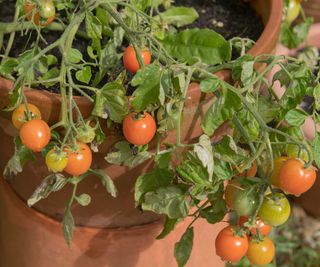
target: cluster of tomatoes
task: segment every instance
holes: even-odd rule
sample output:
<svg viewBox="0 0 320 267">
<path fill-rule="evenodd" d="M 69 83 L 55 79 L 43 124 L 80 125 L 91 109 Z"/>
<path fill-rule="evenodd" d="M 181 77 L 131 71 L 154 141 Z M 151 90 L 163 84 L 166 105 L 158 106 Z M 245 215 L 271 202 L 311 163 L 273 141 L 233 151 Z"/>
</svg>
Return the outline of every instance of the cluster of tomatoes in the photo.
<svg viewBox="0 0 320 267">
<path fill-rule="evenodd" d="M 271 178 L 271 182 L 274 192 L 265 194 L 261 205 L 259 206 L 259 196 L 252 185 L 248 187 L 239 177 L 231 180 L 226 187 L 225 192 L 225 200 L 229 209 L 235 211 L 240 218 L 237 225 L 229 226 L 223 229 L 218 235 L 216 239 L 216 253 L 224 260 L 230 262 L 239 262 L 245 255 L 252 265 L 262 266 L 268 264 L 273 260 L 275 253 L 275 247 L 272 241 L 267 236 L 270 232 L 272 227 L 278 226 L 286 222 L 290 215 L 291 210 L 289 202 L 283 192 L 297 196 L 309 190 L 316 180 L 316 170 L 312 167 L 305 167 L 304 162 L 296 158 L 280 157 L 274 160 L 274 169 Z M 255 177 L 257 170 L 257 164 L 255 161 L 253 166 L 246 172 L 239 176 L 246 177 Z"/>
<path fill-rule="evenodd" d="M 92 153 L 90 148 L 82 141 L 93 141 L 89 137 L 80 130 L 78 140 L 74 145 L 66 145 L 62 147 L 54 146 L 46 155 L 45 161 L 49 170 L 55 172 L 60 172 L 64 171 L 73 176 L 79 176 L 87 172 L 91 166 L 92 158 Z M 12 115 L 12 124 L 19 130 L 19 134 L 22 144 L 26 147 L 35 152 L 40 152 L 48 145 L 51 139 L 51 132 L 47 123 L 41 119 L 41 112 L 34 104 L 23 104 L 14 111 Z"/>
<path fill-rule="evenodd" d="M 26 17 L 29 21 L 32 21 L 35 25 L 46 26 L 52 23 L 55 18 L 56 12 L 55 6 L 53 0 L 40 0 L 38 4 L 34 2 L 29 0 L 25 0 L 23 8 L 24 8 L 24 13 Z"/>
</svg>

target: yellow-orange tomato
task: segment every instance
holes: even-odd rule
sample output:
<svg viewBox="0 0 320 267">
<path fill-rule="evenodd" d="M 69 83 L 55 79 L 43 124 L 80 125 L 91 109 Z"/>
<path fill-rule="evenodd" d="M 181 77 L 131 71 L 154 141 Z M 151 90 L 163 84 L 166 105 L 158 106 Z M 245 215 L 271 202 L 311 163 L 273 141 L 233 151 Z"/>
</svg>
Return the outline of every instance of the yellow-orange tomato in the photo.
<svg viewBox="0 0 320 267">
<path fill-rule="evenodd" d="M 222 260 L 230 262 L 237 262 L 241 260 L 246 253 L 248 249 L 248 239 L 246 235 L 240 236 L 235 235 L 235 230 L 236 232 L 237 228 L 232 226 L 229 226 L 222 229 L 215 240 L 216 254 L 221 257 Z"/>
<path fill-rule="evenodd" d="M 312 187 L 315 182 L 316 178 L 316 172 L 313 167 L 305 168 L 304 163 L 297 159 L 291 158 L 286 161 L 282 166 L 280 170 L 279 175 L 280 188 L 287 193 L 292 194 L 298 196 L 307 191 Z"/>
<path fill-rule="evenodd" d="M 20 129 L 22 126 L 27 120 L 26 114 L 27 110 L 26 106 L 25 104 L 21 104 L 20 106 L 13 111 L 12 116 L 12 122 L 15 127 L 15 128 Z M 31 104 L 27 104 L 28 109 L 30 113 L 30 118 L 28 119 L 41 119 L 41 113 L 40 111 L 35 105 Z"/>
<path fill-rule="evenodd" d="M 246 255 L 248 259 L 252 265 L 263 266 L 270 263 L 273 259 L 275 255 L 275 248 L 274 244 L 272 240 L 266 237 L 264 237 L 263 241 L 259 241 L 252 239 L 249 243 L 248 250 Z"/>
<path fill-rule="evenodd" d="M 36 25 L 46 26 L 50 24 L 51 24 L 55 17 L 55 6 L 53 1 L 51 0 L 40 0 L 40 3 L 38 7 L 36 3 L 35 3 L 29 0 L 26 0 L 24 4 L 24 12 L 26 16 L 26 17 L 29 21 L 33 21 Z"/>
<path fill-rule="evenodd" d="M 67 152 L 68 160 L 67 166 L 64 169 L 65 172 L 73 176 L 79 176 L 87 172 L 90 168 L 92 161 L 92 152 L 90 148 L 85 144 L 81 143 L 78 143 L 74 149 L 69 148 L 65 150 Z"/>
<path fill-rule="evenodd" d="M 140 66 L 133 46 L 129 46 L 125 49 L 123 57 L 123 63 L 125 68 L 132 73 L 136 73 L 140 68 Z M 149 50 L 147 49 L 143 49 L 140 51 L 144 64 L 145 65 L 149 65 L 151 62 L 151 54 Z"/>
<path fill-rule="evenodd" d="M 27 122 L 23 124 L 20 130 L 20 137 L 23 144 L 28 148 L 34 151 L 35 152 L 39 152 L 49 143 L 51 138 L 51 134 L 50 129 L 48 125 L 45 121 L 38 119 L 34 119 L 32 120 Z"/>
<path fill-rule="evenodd" d="M 239 176 L 244 177 L 254 177 L 256 175 L 258 168 L 257 162 L 258 161 L 254 160 L 252 166 L 248 169 L 244 171 L 244 172 L 239 175 Z"/>
</svg>

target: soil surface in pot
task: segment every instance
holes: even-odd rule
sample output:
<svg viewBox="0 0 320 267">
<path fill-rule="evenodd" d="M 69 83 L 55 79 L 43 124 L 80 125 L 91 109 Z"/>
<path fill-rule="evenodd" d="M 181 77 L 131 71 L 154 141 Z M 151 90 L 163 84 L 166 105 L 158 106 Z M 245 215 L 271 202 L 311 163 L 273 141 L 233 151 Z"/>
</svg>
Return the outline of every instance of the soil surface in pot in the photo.
<svg viewBox="0 0 320 267">
<path fill-rule="evenodd" d="M 199 19 L 187 28 L 210 28 L 223 35 L 227 40 L 237 36 L 251 39 L 256 41 L 263 31 L 264 27 L 262 20 L 249 3 L 246 3 L 241 0 L 175 0 L 175 6 L 191 6 L 195 8 L 199 14 Z M 37 36 L 35 32 L 30 31 L 28 34 L 23 36 L 17 32 L 10 55 L 12 57 L 18 57 L 24 51 L 31 48 L 33 46 Z M 15 4 L 16 0 L 7 0 L 9 1 L 0 0 L 0 22 L 12 22 L 15 9 Z M 39 47 L 43 48 L 52 43 L 60 37 L 61 32 L 49 32 L 44 29 L 42 35 L 46 42 L 40 41 Z M 80 38 L 77 38 L 72 46 L 80 51 L 86 56 L 88 41 Z M 41 85 L 38 86 L 37 89 L 50 91 L 55 93 L 59 93 L 59 84 L 47 88 Z M 4 46 L 0 48 L 0 54 L 3 54 L 10 35 L 6 35 L 4 39 Z M 50 52 L 59 59 L 62 59 L 58 49 L 55 49 Z M 131 95 L 134 89 L 127 85 L 127 94 Z M 113 80 L 112 77 L 108 77 L 100 84 L 103 85 L 109 80 Z M 120 69 L 114 72 L 116 75 L 122 71 L 124 69 Z"/>
</svg>

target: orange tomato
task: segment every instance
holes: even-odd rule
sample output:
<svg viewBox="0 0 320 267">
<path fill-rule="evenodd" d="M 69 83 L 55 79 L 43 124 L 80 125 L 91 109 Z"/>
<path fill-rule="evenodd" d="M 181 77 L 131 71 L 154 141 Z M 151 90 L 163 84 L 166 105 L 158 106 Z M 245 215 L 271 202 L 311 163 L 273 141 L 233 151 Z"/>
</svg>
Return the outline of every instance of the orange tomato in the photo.
<svg viewBox="0 0 320 267">
<path fill-rule="evenodd" d="M 260 235 L 267 236 L 269 234 L 272 228 L 272 226 L 266 224 L 260 219 L 258 219 L 255 223 L 256 227 L 251 228 L 250 231 L 253 235 L 257 235 L 258 233 L 257 229 L 262 234 Z M 244 225 L 248 220 L 248 218 L 241 216 L 239 219 L 239 225 L 243 227 Z"/>
<path fill-rule="evenodd" d="M 279 176 L 280 170 L 282 166 L 288 159 L 288 157 L 279 157 L 274 160 L 274 167 L 271 178 L 271 184 L 274 186 L 279 188 L 280 186 Z"/>
<path fill-rule="evenodd" d="M 35 3 L 29 0 L 26 0 L 24 4 L 24 12 L 26 16 L 27 19 L 34 22 L 34 24 L 44 26 L 51 24 L 55 17 L 55 6 L 53 1 L 51 0 L 40 0 L 40 4 L 38 7 L 36 3 Z"/>
<path fill-rule="evenodd" d="M 12 119 L 12 122 L 15 127 L 15 128 L 20 129 L 22 126 L 27 120 L 26 114 L 27 110 L 26 106 L 25 104 L 21 104 L 20 106 L 13 111 L 11 119 Z M 30 119 L 41 119 L 41 113 L 40 111 L 35 105 L 31 104 L 27 104 L 28 109 L 30 113 Z"/>
<path fill-rule="evenodd" d="M 275 255 L 275 248 L 274 244 L 272 240 L 266 237 L 264 237 L 263 241 L 259 241 L 252 239 L 249 243 L 248 250 L 246 255 L 248 259 L 252 265 L 263 266 L 270 263 L 273 259 Z"/>
<path fill-rule="evenodd" d="M 92 152 L 90 148 L 86 144 L 82 143 L 78 143 L 73 149 L 69 148 L 65 150 L 67 153 L 68 158 L 68 162 L 65 168 L 64 169 L 65 172 L 73 176 L 79 176 L 87 172 L 90 168 L 92 161 Z"/>
<path fill-rule="evenodd" d="M 32 120 L 27 122 L 23 124 L 20 130 L 20 137 L 23 144 L 28 148 L 34 151 L 35 152 L 39 152 L 50 142 L 51 136 L 50 128 L 46 122 L 40 119 L 34 119 Z"/>
<path fill-rule="evenodd" d="M 136 73 L 140 68 L 139 62 L 138 62 L 135 51 L 133 46 L 129 46 L 125 49 L 123 57 L 123 63 L 125 68 L 132 73 Z M 147 49 L 143 49 L 140 51 L 141 55 L 141 56 L 145 65 L 149 65 L 151 62 L 151 54 L 149 50 Z"/>
</svg>

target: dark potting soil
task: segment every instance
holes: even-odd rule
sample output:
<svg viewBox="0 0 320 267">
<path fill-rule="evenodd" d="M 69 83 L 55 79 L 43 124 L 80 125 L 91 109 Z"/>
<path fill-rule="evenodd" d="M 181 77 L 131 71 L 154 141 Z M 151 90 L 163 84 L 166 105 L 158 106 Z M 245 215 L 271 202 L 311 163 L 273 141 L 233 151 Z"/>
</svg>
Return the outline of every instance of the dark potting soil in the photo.
<svg viewBox="0 0 320 267">
<path fill-rule="evenodd" d="M 209 28 L 215 30 L 227 39 L 237 36 L 245 38 L 249 38 L 255 41 L 259 38 L 264 28 L 263 24 L 261 19 L 249 5 L 241 0 L 175 0 L 175 6 L 191 6 L 195 8 L 199 14 L 199 19 L 191 25 L 188 25 L 188 28 Z M 37 36 L 35 32 L 30 32 L 26 35 L 22 36 L 19 32 L 17 32 L 10 55 L 12 57 L 17 57 L 24 51 L 31 48 L 36 40 Z M 0 22 L 11 22 L 13 19 L 16 0 L 0 0 Z M 61 32 L 50 32 L 43 29 L 41 33 L 46 42 L 40 41 L 39 45 L 42 49 L 52 43 L 60 37 Z M 80 38 L 76 38 L 73 44 L 73 47 L 81 51 L 85 56 L 88 41 Z M 41 90 L 46 90 L 57 93 L 59 92 L 59 84 L 48 88 L 41 85 L 37 88 Z M 57 49 L 53 49 L 50 53 L 56 56 L 60 62 L 61 56 L 60 51 Z M 4 46 L 0 48 L 0 54 L 3 54 L 9 37 L 9 35 L 6 35 L 4 41 Z M 134 89 L 127 84 L 127 94 L 130 95 L 133 93 Z M 122 72 L 120 68 L 119 73 Z"/>
</svg>

